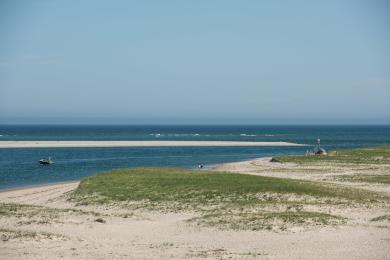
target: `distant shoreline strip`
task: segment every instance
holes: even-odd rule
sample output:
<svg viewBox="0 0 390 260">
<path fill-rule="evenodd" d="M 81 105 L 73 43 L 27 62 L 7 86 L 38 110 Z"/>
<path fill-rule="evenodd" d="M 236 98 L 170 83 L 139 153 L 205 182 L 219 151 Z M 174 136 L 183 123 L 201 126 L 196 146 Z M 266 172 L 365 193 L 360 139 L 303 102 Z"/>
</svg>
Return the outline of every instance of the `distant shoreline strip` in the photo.
<svg viewBox="0 0 390 260">
<path fill-rule="evenodd" d="M 255 142 L 233 141 L 0 141 L 0 149 L 3 148 L 84 148 L 93 147 L 97 148 L 110 147 L 224 147 L 235 146 L 239 147 L 250 146 L 258 147 L 263 146 L 304 146 L 303 144 L 299 144 L 286 142 Z"/>
</svg>

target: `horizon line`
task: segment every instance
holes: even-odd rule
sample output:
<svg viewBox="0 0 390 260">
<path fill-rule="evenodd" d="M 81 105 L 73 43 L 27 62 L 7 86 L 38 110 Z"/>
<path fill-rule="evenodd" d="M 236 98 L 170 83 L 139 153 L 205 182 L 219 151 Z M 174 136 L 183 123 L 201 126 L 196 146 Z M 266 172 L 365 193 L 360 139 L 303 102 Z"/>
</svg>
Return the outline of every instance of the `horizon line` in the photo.
<svg viewBox="0 0 390 260">
<path fill-rule="evenodd" d="M 390 123 L 335 123 L 192 123 L 194 122 L 186 123 L 71 123 L 51 123 L 45 122 L 43 123 L 0 123 L 0 126 L 390 126 Z"/>
</svg>

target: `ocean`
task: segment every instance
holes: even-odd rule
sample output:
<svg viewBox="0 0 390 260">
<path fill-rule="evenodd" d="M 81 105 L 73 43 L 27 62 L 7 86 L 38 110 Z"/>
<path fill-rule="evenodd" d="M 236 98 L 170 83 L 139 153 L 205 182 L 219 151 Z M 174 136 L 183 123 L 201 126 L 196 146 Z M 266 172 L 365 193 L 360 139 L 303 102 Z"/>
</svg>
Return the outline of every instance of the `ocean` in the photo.
<svg viewBox="0 0 390 260">
<path fill-rule="evenodd" d="M 213 140 L 224 141 L 283 141 L 304 144 L 309 146 L 288 147 L 179 147 L 81 148 L 26 148 L 0 149 L 0 189 L 4 189 L 77 180 L 85 177 L 116 168 L 141 167 L 150 166 L 195 168 L 200 164 L 210 167 L 216 164 L 284 154 L 303 154 L 315 144 L 317 137 L 321 139 L 322 147 L 328 150 L 346 148 L 363 147 L 390 144 L 390 126 L 243 126 L 193 126 L 189 125 L 181 126 L 80 126 L 41 125 L 37 126 L 13 125 L 1 125 L 0 130 L 0 141 L 5 140 L 178 140 L 209 141 Z M 50 157 L 56 162 L 52 165 L 46 166 L 38 164 L 38 159 Z"/>
</svg>

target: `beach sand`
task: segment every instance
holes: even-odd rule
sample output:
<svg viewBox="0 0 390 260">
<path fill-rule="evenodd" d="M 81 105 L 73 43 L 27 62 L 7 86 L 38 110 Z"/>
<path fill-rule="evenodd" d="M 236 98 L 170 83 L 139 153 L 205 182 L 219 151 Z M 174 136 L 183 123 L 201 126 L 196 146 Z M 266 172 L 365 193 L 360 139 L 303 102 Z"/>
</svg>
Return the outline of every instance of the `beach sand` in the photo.
<svg viewBox="0 0 390 260">
<path fill-rule="evenodd" d="M 216 146 L 301 146 L 301 144 L 290 143 L 286 142 L 255 142 L 233 141 L 0 141 L 0 148 L 46 148 L 69 147 L 185 147 Z"/>
<path fill-rule="evenodd" d="M 68 183 L 0 192 L 0 202 L 42 206 L 52 209 L 62 209 L 57 216 L 45 215 L 37 215 L 26 217 L 9 216 L 0 218 L 1 237 L 0 242 L 0 259 L 7 259 L 134 259 L 390 259 L 390 225 L 370 222 L 370 218 L 385 214 L 386 209 L 380 208 L 333 209 L 336 213 L 349 218 L 348 224 L 294 229 L 285 232 L 261 231 L 245 231 L 223 230 L 190 224 L 186 221 L 198 215 L 194 212 L 163 213 L 144 209 L 125 209 L 114 206 L 89 206 L 77 205 L 67 200 L 67 192 L 77 188 L 78 182 Z M 216 170 L 243 172 L 250 174 L 258 174 L 266 167 L 283 167 L 278 164 L 269 164 L 268 159 L 259 159 L 250 161 L 219 165 Z M 33 233 L 16 233 L 15 230 L 28 231 Z M 66 211 L 65 209 L 82 210 L 83 212 Z"/>
</svg>

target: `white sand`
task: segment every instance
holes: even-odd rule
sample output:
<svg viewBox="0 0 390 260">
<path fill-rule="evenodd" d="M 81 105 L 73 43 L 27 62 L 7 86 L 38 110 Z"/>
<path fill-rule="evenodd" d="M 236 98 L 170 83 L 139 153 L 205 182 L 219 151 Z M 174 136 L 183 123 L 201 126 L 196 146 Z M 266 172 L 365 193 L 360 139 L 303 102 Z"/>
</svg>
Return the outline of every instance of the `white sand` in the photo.
<svg viewBox="0 0 390 260">
<path fill-rule="evenodd" d="M 68 147 L 189 147 L 212 146 L 301 146 L 301 144 L 290 143 L 286 142 L 252 142 L 230 141 L 0 141 L 0 148 L 45 148 Z"/>
</svg>

